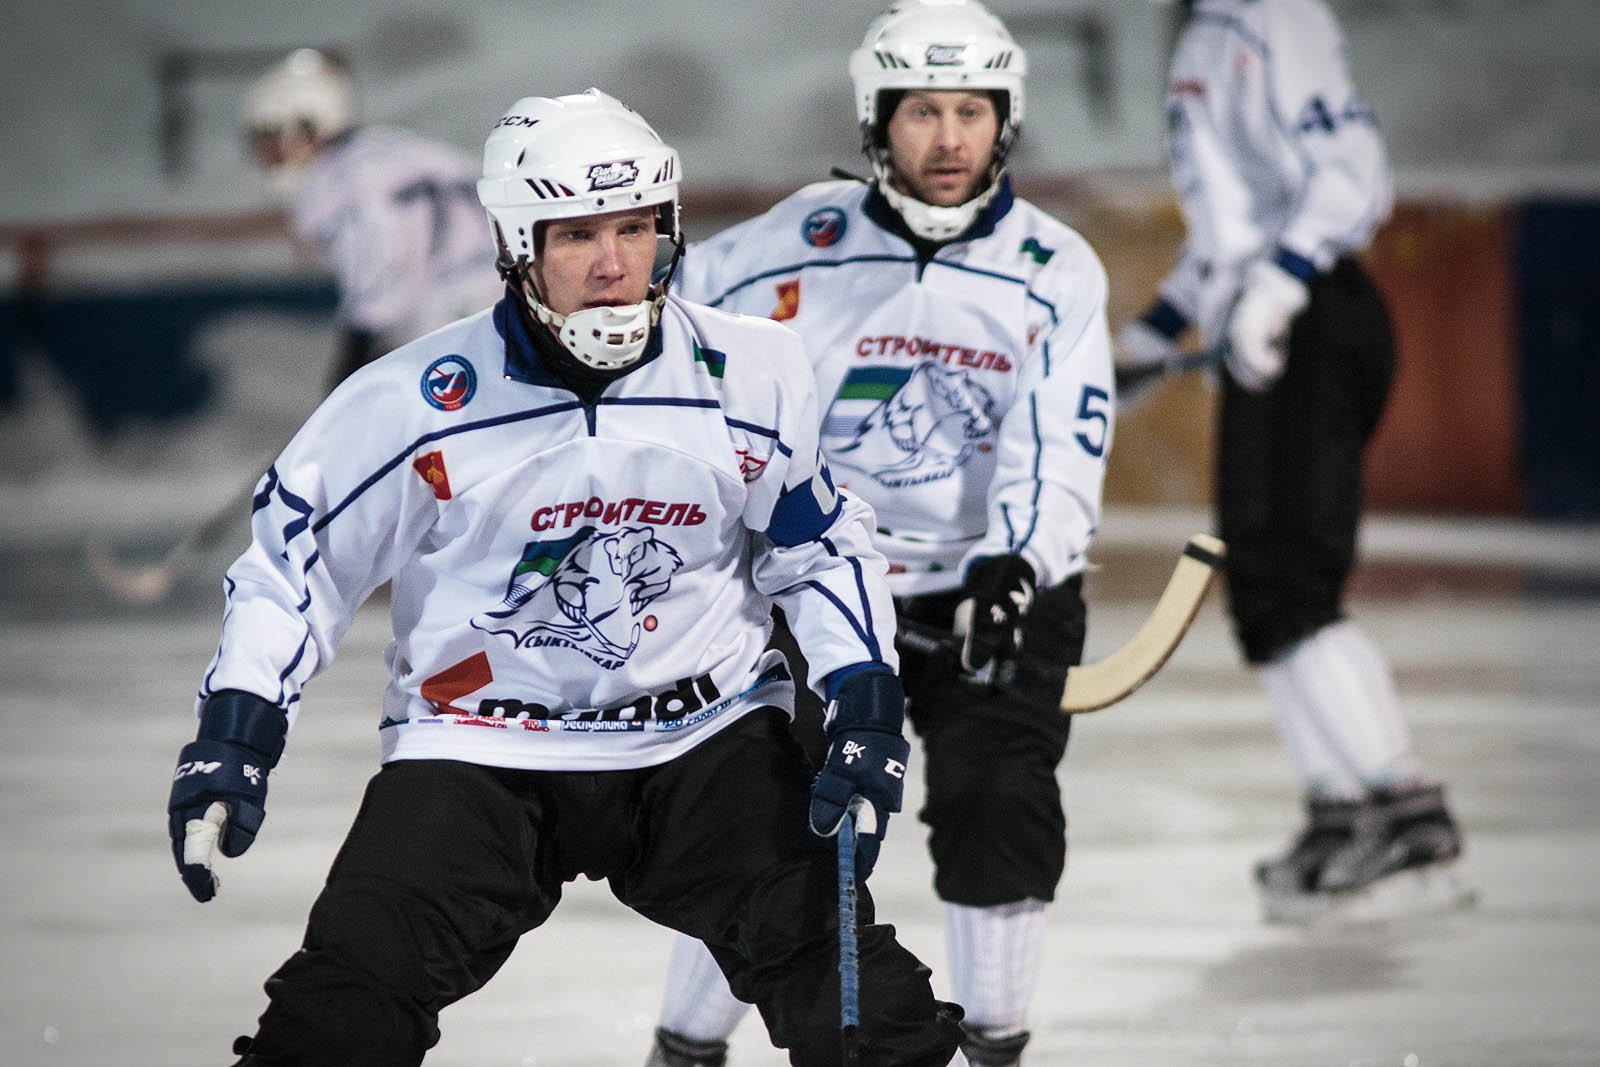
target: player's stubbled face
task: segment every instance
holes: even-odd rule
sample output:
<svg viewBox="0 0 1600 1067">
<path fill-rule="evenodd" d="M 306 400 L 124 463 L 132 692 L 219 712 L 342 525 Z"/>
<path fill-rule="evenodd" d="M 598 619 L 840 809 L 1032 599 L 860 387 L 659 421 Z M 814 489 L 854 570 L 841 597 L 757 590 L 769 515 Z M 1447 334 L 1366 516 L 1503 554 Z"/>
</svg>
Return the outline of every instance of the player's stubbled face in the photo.
<svg viewBox="0 0 1600 1067">
<path fill-rule="evenodd" d="M 900 191 L 930 205 L 951 208 L 976 196 L 989 171 L 998 129 L 998 114 L 988 93 L 959 90 L 914 90 L 903 95 L 888 123 L 887 132 L 893 182 Z"/>
<path fill-rule="evenodd" d="M 558 314 L 567 315 L 585 308 L 637 304 L 647 297 L 656 249 L 655 208 L 645 207 L 599 215 L 551 221 L 545 225 L 542 247 L 533 270 L 543 302 Z"/>
</svg>

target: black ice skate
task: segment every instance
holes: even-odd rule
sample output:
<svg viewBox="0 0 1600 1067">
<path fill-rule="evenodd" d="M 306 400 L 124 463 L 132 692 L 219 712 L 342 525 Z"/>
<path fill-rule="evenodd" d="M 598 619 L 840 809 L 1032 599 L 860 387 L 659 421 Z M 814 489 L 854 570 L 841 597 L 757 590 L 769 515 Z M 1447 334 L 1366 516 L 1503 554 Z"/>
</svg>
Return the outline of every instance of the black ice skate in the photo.
<svg viewBox="0 0 1600 1067">
<path fill-rule="evenodd" d="M 1279 857 L 1257 863 L 1255 877 L 1261 897 L 1263 916 L 1268 923 L 1309 923 L 1332 910 L 1335 902 L 1330 894 L 1319 891 L 1319 881 L 1324 867 L 1331 857 L 1352 842 L 1357 813 L 1362 806 L 1359 801 L 1312 796 L 1306 799 L 1307 823 L 1286 853 Z"/>
<path fill-rule="evenodd" d="M 1031 1035 L 1026 1030 L 1011 1036 L 998 1038 L 984 1036 L 981 1032 L 963 1025 L 960 1047 L 971 1067 L 1017 1067 L 1021 1061 L 1021 1054 Z"/>
<path fill-rule="evenodd" d="M 655 1033 L 655 1043 L 644 1067 L 724 1067 L 728 1048 L 725 1041 L 695 1041 L 664 1028 L 658 1028 Z"/>
<path fill-rule="evenodd" d="M 1374 790 L 1357 813 L 1350 841 L 1326 859 L 1317 881 L 1317 891 L 1333 896 L 1336 915 L 1355 920 L 1392 918 L 1471 906 L 1476 897 L 1455 868 L 1463 847 L 1458 827 L 1445 806 L 1441 785 Z"/>
</svg>

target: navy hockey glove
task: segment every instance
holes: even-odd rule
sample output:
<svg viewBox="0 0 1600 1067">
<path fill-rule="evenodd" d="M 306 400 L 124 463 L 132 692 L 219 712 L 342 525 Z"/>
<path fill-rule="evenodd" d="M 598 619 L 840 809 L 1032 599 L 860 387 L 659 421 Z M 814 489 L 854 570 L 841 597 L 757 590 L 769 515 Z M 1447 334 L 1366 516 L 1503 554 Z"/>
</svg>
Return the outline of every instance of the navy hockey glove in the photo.
<svg viewBox="0 0 1600 1067">
<path fill-rule="evenodd" d="M 174 857 L 185 885 L 198 901 L 205 902 L 214 896 L 220 881 L 212 870 L 215 850 L 234 858 L 249 849 L 263 820 L 268 775 L 283 751 L 288 722 L 284 710 L 257 696 L 237 690 L 223 690 L 209 696 L 203 706 L 197 739 L 180 750 L 168 805 L 169 831 Z"/>
<path fill-rule="evenodd" d="M 899 678 L 885 667 L 877 665 L 846 673 L 829 702 L 824 728 L 831 744 L 825 762 L 812 787 L 810 825 L 813 832 L 824 837 L 832 837 L 855 799 L 862 801 L 857 810 L 857 878 L 864 882 L 875 864 L 887 826 L 889 814 L 901 810 L 909 745 L 902 733 L 906 698 Z"/>
<path fill-rule="evenodd" d="M 982 557 L 969 567 L 963 588 L 964 598 L 957 606 L 953 628 L 962 641 L 960 657 L 962 669 L 971 674 L 980 674 L 993 662 L 999 668 L 1013 659 L 1022 643 L 1022 623 L 1034 600 L 1035 576 L 1032 566 L 1018 554 Z M 985 677 L 993 676 L 992 668 Z"/>
</svg>

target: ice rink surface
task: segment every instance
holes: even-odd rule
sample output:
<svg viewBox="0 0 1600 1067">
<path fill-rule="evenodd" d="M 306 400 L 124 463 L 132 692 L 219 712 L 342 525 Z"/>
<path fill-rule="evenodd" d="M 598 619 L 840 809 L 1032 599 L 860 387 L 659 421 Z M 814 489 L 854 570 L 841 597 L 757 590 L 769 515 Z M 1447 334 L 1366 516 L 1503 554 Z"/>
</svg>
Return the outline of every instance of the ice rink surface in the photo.
<svg viewBox="0 0 1600 1067">
<path fill-rule="evenodd" d="M 1249 879 L 1253 861 L 1282 847 L 1299 824 L 1299 798 L 1256 680 L 1239 665 L 1215 591 L 1167 669 L 1122 705 L 1078 719 L 1061 775 L 1071 821 L 1069 870 L 1050 920 L 1027 1060 L 1030 1067 L 1555 1067 L 1600 1061 L 1600 527 L 1377 517 L 1362 532 L 1367 556 L 1352 584 L 1351 612 L 1389 653 L 1422 759 L 1445 782 L 1467 838 L 1466 871 L 1481 895 L 1475 910 L 1436 918 L 1309 929 L 1263 925 Z M 308 687 L 301 718 L 273 780 L 263 832 L 249 854 L 223 864 L 220 897 L 200 906 L 182 888 L 168 848 L 164 807 L 177 750 L 193 736 L 192 697 L 218 636 L 221 571 L 243 540 L 198 555 L 167 601 L 144 609 L 111 602 L 84 565 L 83 539 L 106 533 L 121 552 L 151 558 L 234 492 L 263 450 L 310 409 L 321 373 L 288 378 L 265 360 L 235 359 L 235 394 L 260 398 L 186 430 L 95 452 L 46 393 L 2 427 L 22 457 L 0 480 L 0 945 L 0 1067 L 220 1067 L 265 1004 L 260 983 L 297 946 L 306 913 L 378 758 L 376 727 L 387 619 L 380 603 L 363 608 L 334 665 Z M 601 883 L 580 882 L 483 991 L 446 1011 L 429 1067 L 639 1067 L 654 1028 L 670 934 L 621 908 Z M 1089 658 L 1126 641 L 1155 600 L 1186 534 L 1205 528 L 1203 515 L 1109 511 L 1092 556 Z M 913 778 L 872 882 L 880 913 L 943 980 L 944 946 Z M 751 1013 L 734 1037 L 730 1067 L 782 1065 Z M 242 351 L 243 334 L 223 333 L 210 343 Z"/>
<path fill-rule="evenodd" d="M 1165 672 L 1123 705 L 1079 719 L 1060 775 L 1069 802 L 1070 870 L 1050 920 L 1028 1064 L 1394 1066 L 1600 1064 L 1600 544 L 1589 530 L 1376 521 L 1368 527 L 1376 551 L 1354 581 L 1353 611 L 1391 655 L 1423 759 L 1447 784 L 1467 836 L 1466 869 L 1482 897 L 1474 911 L 1439 917 L 1304 930 L 1263 925 L 1248 881 L 1252 861 L 1282 846 L 1296 825 L 1298 799 L 1256 681 L 1238 665 L 1215 593 Z M 149 610 L 101 603 L 69 546 L 7 550 L 6 621 L 0 631 L 0 823 L 5 859 L 0 890 L 0 1062 L 12 1067 L 171 1067 L 228 1064 L 231 1038 L 252 1031 L 264 978 L 297 945 L 304 917 L 377 759 L 376 706 L 387 620 L 380 604 L 364 608 L 336 663 L 307 690 L 304 712 L 273 782 L 263 834 L 247 856 L 224 863 L 221 895 L 207 906 L 190 900 L 172 868 L 163 812 L 175 751 L 192 736 L 191 697 L 216 637 L 214 573 Z M 444 1067 L 639 1065 L 653 1028 L 670 934 L 616 905 L 601 883 L 576 883 L 550 923 L 528 937 L 488 988 L 444 1013 L 442 1041 L 427 1062 Z M 1150 522 L 1111 514 L 1091 585 L 1091 659 L 1126 639 L 1160 590 L 1185 519 Z M 881 913 L 942 980 L 944 948 L 920 823 L 900 815 L 872 882 Z M 734 1037 L 733 1067 L 783 1064 L 751 1013 Z"/>
</svg>

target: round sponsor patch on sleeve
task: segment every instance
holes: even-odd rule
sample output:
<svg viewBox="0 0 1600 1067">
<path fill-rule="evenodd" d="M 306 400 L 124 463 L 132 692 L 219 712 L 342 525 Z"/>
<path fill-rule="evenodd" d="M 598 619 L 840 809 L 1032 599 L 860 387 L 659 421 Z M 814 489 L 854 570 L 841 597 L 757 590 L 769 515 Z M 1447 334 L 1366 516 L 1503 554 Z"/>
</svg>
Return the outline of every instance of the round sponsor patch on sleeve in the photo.
<svg viewBox="0 0 1600 1067">
<path fill-rule="evenodd" d="M 801 229 L 802 236 L 806 243 L 817 248 L 828 248 L 842 239 L 847 227 L 847 218 L 843 210 L 837 207 L 828 206 L 814 211 L 803 221 Z"/>
<path fill-rule="evenodd" d="M 425 370 L 421 382 L 422 395 L 430 405 L 442 411 L 454 411 L 463 407 L 472 399 L 476 389 L 476 373 L 471 364 L 463 356 L 452 354 L 437 359 Z"/>
</svg>

